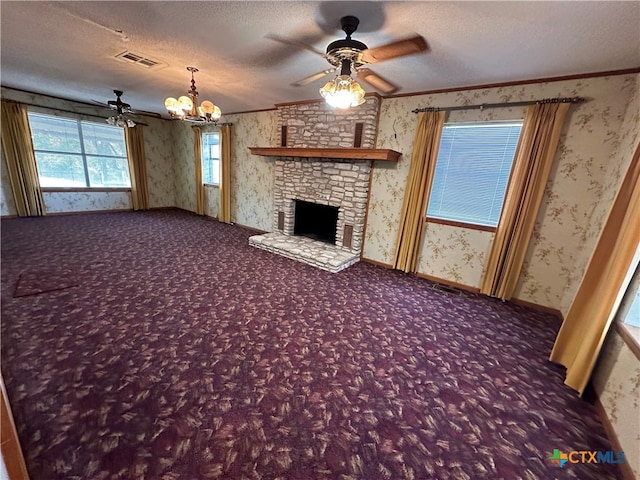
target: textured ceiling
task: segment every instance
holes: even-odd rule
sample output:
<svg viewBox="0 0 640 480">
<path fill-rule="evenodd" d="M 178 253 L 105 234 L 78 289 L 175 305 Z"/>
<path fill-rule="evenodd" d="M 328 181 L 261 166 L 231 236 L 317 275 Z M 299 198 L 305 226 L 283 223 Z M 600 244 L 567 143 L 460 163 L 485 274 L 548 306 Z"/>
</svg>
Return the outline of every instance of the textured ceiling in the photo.
<svg viewBox="0 0 640 480">
<path fill-rule="evenodd" d="M 403 93 L 640 67 L 640 1 L 536 2 L 257 2 L 235 1 L 180 2 L 1 2 L 0 6 L 1 24 L 1 85 L 87 102 L 113 100 L 112 89 L 125 90 L 124 99 L 135 109 L 165 114 L 163 98 L 185 94 L 191 78 L 185 67 L 198 66 L 196 80 L 201 100 L 210 99 L 226 112 L 272 108 L 273 104 L 317 98 L 324 79 L 303 87 L 291 87 L 292 82 L 329 67 L 325 59 L 309 51 L 290 47 L 265 37 L 271 34 L 300 41 L 323 51 L 329 42 L 345 36 L 339 29 L 339 17 L 355 14 L 362 22 L 353 37 L 373 47 L 417 33 L 425 37 L 432 51 L 375 64 L 371 69 L 399 84 Z M 112 58 L 127 49 L 161 62 L 162 68 L 147 69 Z"/>
</svg>

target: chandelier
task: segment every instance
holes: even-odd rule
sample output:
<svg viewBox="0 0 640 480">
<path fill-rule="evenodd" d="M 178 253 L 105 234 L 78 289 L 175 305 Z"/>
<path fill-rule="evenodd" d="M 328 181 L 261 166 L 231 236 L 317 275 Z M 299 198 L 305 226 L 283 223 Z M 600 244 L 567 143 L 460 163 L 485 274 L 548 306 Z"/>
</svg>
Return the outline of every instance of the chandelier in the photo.
<svg viewBox="0 0 640 480">
<path fill-rule="evenodd" d="M 351 76 L 351 60 L 347 58 L 342 59 L 341 73 L 334 79 L 329 81 L 319 90 L 321 95 L 331 107 L 343 109 L 360 105 L 365 102 L 365 91 Z"/>
<path fill-rule="evenodd" d="M 178 118 L 183 120 L 199 122 L 211 122 L 215 123 L 221 118 L 221 109 L 208 100 L 205 100 L 198 106 L 197 102 L 198 92 L 195 84 L 194 73 L 200 71 L 194 67 L 187 67 L 187 70 L 191 72 L 191 86 L 186 96 L 182 96 L 177 99 L 170 97 L 165 100 L 165 107 L 172 118 Z"/>
</svg>

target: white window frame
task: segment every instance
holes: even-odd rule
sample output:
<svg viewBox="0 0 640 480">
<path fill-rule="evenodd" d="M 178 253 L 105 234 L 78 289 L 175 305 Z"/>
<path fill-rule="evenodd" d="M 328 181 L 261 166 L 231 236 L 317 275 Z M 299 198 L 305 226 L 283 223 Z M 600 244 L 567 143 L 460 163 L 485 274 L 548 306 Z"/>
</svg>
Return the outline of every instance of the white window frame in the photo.
<svg viewBox="0 0 640 480">
<path fill-rule="evenodd" d="M 84 175 L 85 185 L 81 186 L 53 185 L 42 186 L 43 190 L 97 190 L 130 190 L 131 188 L 127 149 L 122 128 L 103 124 L 99 122 L 88 121 L 77 118 L 69 117 L 37 112 L 29 112 L 28 115 L 30 123 L 33 116 L 42 117 L 51 119 L 75 122 L 78 132 L 78 136 L 80 147 L 80 152 L 74 152 L 51 150 L 37 149 L 34 144 L 33 151 L 37 161 L 37 154 L 39 153 L 76 156 L 81 158 Z M 98 125 L 102 128 L 115 129 L 122 131 L 123 135 L 122 139 L 125 155 L 94 154 L 86 152 L 82 125 L 94 125 Z M 126 167 L 123 171 L 126 175 L 129 181 L 128 185 L 113 186 L 105 185 L 98 185 L 92 186 L 89 171 L 88 160 L 92 158 L 110 158 L 123 160 Z"/>
<path fill-rule="evenodd" d="M 221 136 L 219 131 L 202 132 L 202 147 L 201 153 L 202 161 L 203 185 L 220 186 L 220 148 Z M 217 145 L 218 149 L 218 156 L 215 157 L 206 151 L 206 146 L 205 138 L 206 136 L 217 137 L 218 141 Z M 211 179 L 205 178 L 206 166 L 206 162 L 211 162 Z"/>
</svg>

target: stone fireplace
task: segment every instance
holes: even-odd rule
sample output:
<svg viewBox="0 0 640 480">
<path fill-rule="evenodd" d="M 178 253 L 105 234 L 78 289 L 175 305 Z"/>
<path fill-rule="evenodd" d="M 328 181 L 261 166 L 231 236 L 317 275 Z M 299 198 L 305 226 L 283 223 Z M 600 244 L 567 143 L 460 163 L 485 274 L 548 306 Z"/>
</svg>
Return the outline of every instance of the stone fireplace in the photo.
<svg viewBox="0 0 640 480">
<path fill-rule="evenodd" d="M 280 147 L 251 147 L 252 153 L 274 158 L 274 214 L 271 233 L 250 237 L 250 244 L 333 272 L 346 268 L 359 260 L 363 244 L 369 187 L 373 160 L 397 161 L 399 153 L 388 150 L 374 150 L 377 125 L 379 98 L 367 96 L 367 102 L 359 107 L 343 111 L 334 109 L 321 102 L 278 105 L 281 137 Z M 335 219 L 335 230 L 327 233 L 324 238 L 315 238 L 296 228 L 296 212 L 310 204 L 315 204 L 328 211 L 337 212 Z"/>
<path fill-rule="evenodd" d="M 276 159 L 275 166 L 274 209 L 273 230 L 288 235 L 294 235 L 295 215 L 295 201 L 303 201 L 337 208 L 338 214 L 335 235 L 335 246 L 358 255 L 362 245 L 369 181 L 371 170 L 370 162 L 341 160 L 335 159 L 328 161 L 321 159 L 295 157 L 291 159 Z"/>
</svg>

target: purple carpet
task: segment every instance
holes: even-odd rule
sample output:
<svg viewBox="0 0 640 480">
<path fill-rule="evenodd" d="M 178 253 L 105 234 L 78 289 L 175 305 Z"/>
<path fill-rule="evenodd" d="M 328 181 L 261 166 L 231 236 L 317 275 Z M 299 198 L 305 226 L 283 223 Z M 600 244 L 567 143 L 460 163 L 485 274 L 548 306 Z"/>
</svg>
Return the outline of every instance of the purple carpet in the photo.
<svg viewBox="0 0 640 480">
<path fill-rule="evenodd" d="M 248 246 L 249 230 L 210 221 L 177 209 L 140 213 L 88 214 L 2 221 L 2 369 L 32 480 L 48 479 L 301 479 L 616 479 L 620 474 L 616 464 L 567 464 L 561 469 L 549 460 L 554 450 L 611 450 L 595 409 L 563 384 L 563 369 L 546 361 L 559 325 L 552 316 L 478 295 L 442 292 L 427 281 L 362 262 L 335 275 Z M 76 272 L 77 287 L 13 298 L 20 273 L 54 266 Z"/>
</svg>

